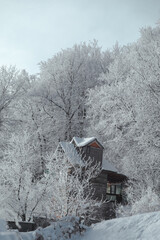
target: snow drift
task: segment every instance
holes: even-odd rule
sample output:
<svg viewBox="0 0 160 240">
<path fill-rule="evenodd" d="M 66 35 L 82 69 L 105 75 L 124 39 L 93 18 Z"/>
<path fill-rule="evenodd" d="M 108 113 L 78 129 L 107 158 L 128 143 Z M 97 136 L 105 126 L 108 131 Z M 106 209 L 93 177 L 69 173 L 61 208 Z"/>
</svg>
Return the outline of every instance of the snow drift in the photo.
<svg viewBox="0 0 160 240">
<path fill-rule="evenodd" d="M 149 213 L 136 215 L 131 217 L 126 217 L 102 222 L 94 225 L 88 230 L 82 238 L 79 239 L 84 240 L 135 240 L 159 240 L 160 238 L 160 212 L 152 212 L 154 213 Z"/>
<path fill-rule="evenodd" d="M 20 239 L 25 240 L 36 240 L 39 236 L 43 236 L 42 239 L 46 240 L 50 239 L 51 240 L 61 239 L 66 240 L 64 239 L 81 240 L 139 240 L 160 240 L 160 212 L 152 212 L 154 213 L 149 213 L 136 215 L 131 217 L 127 217 L 111 220 L 104 221 L 100 223 L 91 226 L 85 233 L 83 231 L 82 235 L 78 234 L 71 234 L 72 237 L 70 239 L 69 233 L 73 233 L 73 223 L 68 224 L 62 223 L 58 223 L 53 226 L 50 226 L 44 229 L 40 228 L 33 232 L 24 233 L 12 232 L 0 232 L 0 240 L 16 240 Z"/>
</svg>

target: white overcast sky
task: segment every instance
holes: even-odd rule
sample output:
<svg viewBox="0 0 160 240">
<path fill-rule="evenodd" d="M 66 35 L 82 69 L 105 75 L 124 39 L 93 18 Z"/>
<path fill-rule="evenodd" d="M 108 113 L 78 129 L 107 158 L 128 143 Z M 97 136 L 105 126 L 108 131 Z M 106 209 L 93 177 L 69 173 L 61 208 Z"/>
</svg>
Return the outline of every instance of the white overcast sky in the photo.
<svg viewBox="0 0 160 240">
<path fill-rule="evenodd" d="M 18 69 L 25 69 L 31 74 L 37 73 L 39 71 L 38 64 L 41 61 L 46 60 L 62 49 L 67 48 L 84 41 L 88 42 L 94 39 L 98 40 L 100 46 L 102 46 L 104 50 L 112 47 L 117 40 L 122 45 L 138 40 L 139 34 L 140 27 L 152 26 L 154 27 L 160 18 L 160 0 L 0 0 L 0 65 L 16 65 Z"/>
</svg>

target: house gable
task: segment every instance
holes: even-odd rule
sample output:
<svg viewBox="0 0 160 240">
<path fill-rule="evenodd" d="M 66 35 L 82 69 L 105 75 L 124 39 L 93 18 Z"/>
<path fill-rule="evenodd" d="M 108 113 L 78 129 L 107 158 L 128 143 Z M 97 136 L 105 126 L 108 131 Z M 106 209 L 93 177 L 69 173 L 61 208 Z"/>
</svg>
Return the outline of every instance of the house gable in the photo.
<svg viewBox="0 0 160 240">
<path fill-rule="evenodd" d="M 75 146 L 80 147 L 84 147 L 88 145 L 92 145 L 92 144 L 96 146 L 97 147 L 104 149 L 104 148 L 101 144 L 95 137 L 85 138 L 73 137 L 72 141 L 70 142 L 73 143 Z"/>
<path fill-rule="evenodd" d="M 85 138 L 73 137 L 72 141 L 71 140 L 71 144 L 73 142 L 77 147 L 83 147 L 87 145 L 97 139 L 95 137 Z"/>
<path fill-rule="evenodd" d="M 99 148 L 100 150 L 101 146 L 95 141 L 90 144 L 89 145 L 89 146 L 97 148 Z"/>
<path fill-rule="evenodd" d="M 71 143 L 73 143 L 77 150 L 77 151 L 81 153 L 84 159 L 84 160 L 88 160 L 90 157 L 93 161 L 93 165 L 99 162 L 102 167 L 103 150 L 104 149 L 103 147 L 98 141 L 95 137 L 85 138 L 73 137 Z"/>
</svg>

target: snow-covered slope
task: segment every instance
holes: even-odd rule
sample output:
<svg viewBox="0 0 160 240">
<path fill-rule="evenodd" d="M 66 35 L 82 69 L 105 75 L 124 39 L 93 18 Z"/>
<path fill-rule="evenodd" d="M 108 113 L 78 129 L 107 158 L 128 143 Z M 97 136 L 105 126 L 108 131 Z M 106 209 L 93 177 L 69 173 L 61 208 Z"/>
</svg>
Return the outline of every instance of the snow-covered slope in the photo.
<svg viewBox="0 0 160 240">
<path fill-rule="evenodd" d="M 154 213 L 150 213 L 137 215 L 130 217 L 126 217 L 102 222 L 94 225 L 86 232 L 84 236 L 79 239 L 80 240 L 160 240 L 160 212 L 152 212 Z"/>
<path fill-rule="evenodd" d="M 83 236 L 76 235 L 72 235 L 72 240 L 160 240 L 160 212 L 154 212 L 150 213 L 137 215 L 131 217 L 127 217 L 111 220 L 101 222 L 90 227 L 84 234 L 83 232 Z M 36 240 L 38 236 L 43 235 L 44 240 L 51 240 L 60 239 L 64 240 L 69 239 L 67 235 L 68 230 L 68 226 L 59 227 L 60 225 L 54 226 L 56 227 L 51 226 L 44 229 L 38 229 L 33 232 L 24 233 L 12 232 L 0 232 L 0 240 L 17 240 L 21 239 L 26 240 Z M 64 236 L 64 232 L 66 233 Z"/>
</svg>

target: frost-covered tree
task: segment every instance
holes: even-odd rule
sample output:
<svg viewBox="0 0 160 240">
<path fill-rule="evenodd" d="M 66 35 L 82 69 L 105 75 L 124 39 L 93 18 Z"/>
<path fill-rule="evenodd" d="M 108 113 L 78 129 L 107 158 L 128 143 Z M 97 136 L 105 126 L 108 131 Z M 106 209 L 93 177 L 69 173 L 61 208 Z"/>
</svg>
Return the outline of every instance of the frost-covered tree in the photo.
<svg viewBox="0 0 160 240">
<path fill-rule="evenodd" d="M 114 162 L 119 169 L 121 166 L 121 161 L 119 161 L 123 156 L 130 147 L 133 141 L 131 132 L 136 121 L 135 118 L 135 113 L 133 105 L 133 99 L 128 91 L 130 88 L 130 83 L 128 77 L 131 68 L 129 60 L 127 56 L 128 50 L 127 48 L 120 48 L 116 46 L 113 53 L 116 52 L 115 58 L 111 65 L 110 64 L 109 71 L 106 73 L 101 75 L 100 80 L 104 84 L 101 86 L 96 86 L 95 88 L 88 91 L 88 96 L 87 103 L 89 107 L 88 114 L 88 121 L 90 122 L 90 126 L 87 130 L 89 135 L 93 135 L 98 137 L 103 143 L 106 152 L 105 156 L 109 161 Z"/>
<path fill-rule="evenodd" d="M 100 87 L 90 90 L 88 96 L 90 109 L 88 113 L 91 125 L 90 132 L 94 131 L 95 135 L 104 140 L 106 149 L 106 157 L 115 163 L 120 170 L 134 181 L 130 184 L 134 186 L 132 190 L 135 197 L 133 201 L 139 201 L 146 191 L 146 197 L 149 187 L 156 195 L 159 190 L 159 171 L 160 167 L 159 156 L 160 152 L 159 137 L 159 117 L 159 91 L 160 57 L 159 53 L 160 43 L 160 27 L 158 26 L 155 28 L 146 28 L 141 30 L 141 37 L 137 42 L 129 46 L 121 48 L 114 60 L 110 66 L 109 71 L 101 76 L 101 80 L 104 85 Z M 137 186 L 137 181 L 139 184 L 139 189 Z"/>
<path fill-rule="evenodd" d="M 158 64 L 159 60 L 159 56 L 157 53 L 159 50 L 159 27 L 153 29 L 149 28 L 141 30 L 141 38 L 133 45 L 121 48 L 109 68 L 109 72 L 105 74 L 101 75 L 101 80 L 104 84 L 104 85 L 89 91 L 89 105 L 90 107 L 89 114 L 91 121 L 91 131 L 95 131 L 106 143 L 106 148 L 113 153 L 114 160 L 117 154 L 118 160 L 123 158 L 123 156 L 127 156 L 127 152 L 140 148 L 137 154 L 143 149 L 147 149 L 147 147 L 158 148 L 159 108 L 159 95 L 158 91 L 159 73 L 159 68 Z"/>
<path fill-rule="evenodd" d="M 47 61 L 40 63 L 40 81 L 39 79 L 40 86 L 37 90 L 37 96 L 39 96 L 41 101 L 41 106 L 46 114 L 47 122 L 50 126 L 50 131 L 48 132 L 48 136 L 53 135 L 56 141 L 60 138 L 61 140 L 65 140 L 70 139 L 75 135 L 80 136 L 84 135 L 84 126 L 86 123 L 85 119 L 87 110 L 85 104 L 86 94 L 86 90 L 98 84 L 98 78 L 100 73 L 107 71 L 108 66 L 111 61 L 111 57 L 109 52 L 102 54 L 101 50 L 98 46 L 96 41 L 89 44 L 83 43 L 79 45 L 76 45 L 72 48 L 67 49 L 60 52 Z"/>
<path fill-rule="evenodd" d="M 14 129 L 17 123 L 15 120 L 14 116 L 14 112 L 15 108 L 14 109 L 15 104 L 18 100 L 22 94 L 24 90 L 23 88 L 26 81 L 26 78 L 25 80 L 22 72 L 18 72 L 15 67 L 9 66 L 11 67 L 1 66 L 0 69 L 0 134 L 0 156 L 1 158 L 3 154 L 3 150 L 4 150 L 7 143 L 8 138 L 10 134 Z"/>
<path fill-rule="evenodd" d="M 50 155 L 48 158 L 49 162 L 47 166 L 48 174 L 50 176 L 51 186 L 52 192 L 51 193 L 52 197 L 50 202 L 50 206 L 48 206 L 48 211 L 57 217 L 68 216 L 77 216 L 82 217 L 80 216 L 86 217 L 90 216 L 93 212 L 94 208 L 100 206 L 103 202 L 94 198 L 94 188 L 92 184 L 92 180 L 100 173 L 101 169 L 99 164 L 93 165 L 93 159 L 84 160 L 80 154 L 75 154 L 75 150 L 68 148 L 67 155 L 61 149 L 57 148 L 57 150 L 54 155 Z M 73 157 L 74 162 L 68 161 L 68 155 Z"/>
<path fill-rule="evenodd" d="M 47 138 L 45 134 L 49 127 L 45 128 L 46 121 L 47 121 L 43 112 L 43 109 L 40 109 L 35 97 L 33 97 L 29 92 L 22 98 L 21 98 L 17 105 L 16 115 L 16 119 L 20 122 L 19 126 L 16 130 L 16 134 L 21 136 L 21 132 L 25 131 L 28 132 L 28 136 L 30 137 L 30 144 L 35 147 L 33 147 L 34 155 L 35 172 L 35 176 L 40 174 L 44 171 L 45 161 L 45 155 L 48 150 L 49 152 L 49 150 L 46 146 L 46 138 Z M 50 145 L 52 144 L 51 142 Z"/>
<path fill-rule="evenodd" d="M 13 108 L 15 102 L 22 94 L 25 90 L 26 85 L 27 81 L 25 71 L 19 72 L 16 68 L 11 66 L 9 67 L 2 66 L 1 68 L 0 66 L 0 121 L 1 123 L 0 127 L 4 126 L 6 128 L 7 125 L 11 125 L 11 123 L 13 120 L 10 116 L 10 119 L 7 114 L 10 109 Z"/>
<path fill-rule="evenodd" d="M 14 134 L 17 135 L 17 140 L 19 135 L 20 139 L 23 131 L 27 132 L 29 140 L 28 140 L 33 147 L 34 157 L 34 162 L 35 177 L 39 175 L 41 175 L 44 170 L 45 160 L 44 162 L 45 155 L 48 150 L 46 147 L 46 134 L 44 134 L 48 131 L 49 125 L 46 130 L 47 123 L 46 125 L 47 120 L 45 115 L 43 109 L 39 107 L 39 103 L 37 98 L 36 98 L 34 93 L 35 93 L 34 89 L 37 84 L 37 80 L 35 76 L 29 76 L 24 70 L 23 73 L 23 78 L 25 79 L 25 83 L 23 86 L 22 93 L 15 103 L 13 104 L 11 113 L 10 114 L 14 120 Z M 52 145 L 52 143 L 49 144 Z"/>
<path fill-rule="evenodd" d="M 92 212 L 94 208 L 100 206 L 101 202 L 94 199 L 94 189 L 91 183 L 92 179 L 98 175 L 100 171 L 100 166 L 95 164 L 93 167 L 92 160 L 85 161 L 85 164 L 82 159 L 78 164 L 72 164 L 68 161 L 68 157 L 58 149 L 54 154 L 50 154 L 45 161 L 46 162 L 45 171 L 39 175 L 37 175 L 36 155 L 35 151 L 37 143 L 29 142 L 32 138 L 27 131 L 22 131 L 21 135 L 13 134 L 5 151 L 3 160 L 0 165 L 0 172 L 1 176 L 0 183 L 0 189 L 1 197 L 0 201 L 1 205 L 0 212 L 1 217 L 6 217 L 6 219 L 15 219 L 25 221 L 30 221 L 35 216 L 59 217 L 76 215 L 77 216 L 89 216 Z M 81 159 L 77 152 L 74 159 L 76 163 L 76 158 Z M 75 154 L 70 151 L 69 154 Z"/>
<path fill-rule="evenodd" d="M 155 28 L 147 28 L 141 30 L 141 37 L 133 48 L 134 55 L 132 59 L 132 69 L 130 79 L 131 77 L 132 82 L 129 93 L 135 100 L 133 104 L 136 114 L 136 122 L 134 132 L 134 138 L 137 142 L 136 147 L 130 149 L 127 159 L 126 156 L 123 161 L 123 165 L 125 170 L 128 175 L 133 175 L 129 169 L 125 168 L 125 166 L 134 162 L 136 166 L 136 162 L 141 166 L 140 170 L 149 169 L 146 172 L 154 182 L 155 175 L 159 168 L 159 161 L 158 156 L 160 152 L 160 148 L 159 141 L 160 143 L 159 126 L 160 128 L 159 121 L 160 116 L 159 107 L 159 81 L 160 67 L 159 65 L 160 57 L 158 53 L 160 49 L 160 28 L 159 26 Z M 138 168 L 136 167 L 133 170 L 134 174 L 138 176 L 137 172 Z M 156 184 L 155 187 L 156 190 Z"/>
<path fill-rule="evenodd" d="M 48 185 L 48 180 L 42 175 L 40 179 L 36 179 L 34 174 L 35 172 L 34 166 L 35 167 L 36 156 L 34 150 L 36 143 L 34 145 L 30 143 L 30 137 L 27 132 L 23 131 L 20 136 L 15 135 L 14 133 L 10 139 L 9 144 L 4 154 L 4 158 L 0 165 L 0 172 L 1 176 L 0 181 L 0 192 L 2 197 L 1 204 L 0 213 L 2 217 L 21 220 L 24 221 L 30 221 L 35 213 L 36 212 L 38 214 L 43 212 L 43 206 L 46 202 L 48 197 L 47 195 Z"/>
</svg>

